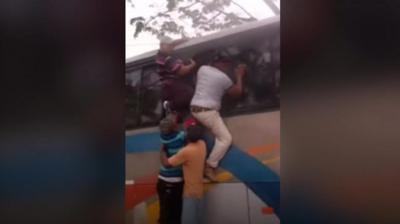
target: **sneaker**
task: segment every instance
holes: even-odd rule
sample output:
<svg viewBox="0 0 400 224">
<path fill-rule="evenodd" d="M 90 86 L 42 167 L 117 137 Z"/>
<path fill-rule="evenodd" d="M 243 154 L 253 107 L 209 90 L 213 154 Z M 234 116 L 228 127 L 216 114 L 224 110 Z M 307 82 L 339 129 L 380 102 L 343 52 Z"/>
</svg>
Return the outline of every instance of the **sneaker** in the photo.
<svg viewBox="0 0 400 224">
<path fill-rule="evenodd" d="M 204 174 L 206 178 L 213 182 L 217 182 L 216 174 L 215 170 L 216 169 L 209 166 L 206 166 L 205 171 L 204 169 Z"/>
</svg>

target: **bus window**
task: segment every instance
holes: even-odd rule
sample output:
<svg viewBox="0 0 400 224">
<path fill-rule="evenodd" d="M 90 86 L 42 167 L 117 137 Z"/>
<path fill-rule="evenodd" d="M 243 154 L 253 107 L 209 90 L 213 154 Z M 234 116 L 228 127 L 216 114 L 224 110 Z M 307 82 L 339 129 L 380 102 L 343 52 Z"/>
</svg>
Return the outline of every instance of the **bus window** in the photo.
<svg viewBox="0 0 400 224">
<path fill-rule="evenodd" d="M 141 125 L 145 126 L 154 125 L 158 123 L 162 113 L 160 96 L 161 90 L 161 85 L 159 77 L 155 66 L 145 67 L 142 76 L 141 88 L 140 99 L 141 103 L 140 104 L 141 113 L 140 115 Z"/>
<path fill-rule="evenodd" d="M 125 125 L 126 123 L 126 128 L 129 129 L 134 128 L 138 126 L 140 122 L 139 115 L 139 90 L 141 74 L 142 70 L 141 69 L 137 69 L 127 73 L 126 76 L 126 82 L 125 84 L 127 97 L 126 98 L 126 115 L 125 119 L 126 119 Z"/>
<path fill-rule="evenodd" d="M 248 67 L 248 74 L 244 79 L 244 95 L 239 99 L 233 99 L 229 97 L 224 97 L 223 102 L 222 113 L 229 116 L 244 113 L 255 112 L 275 108 L 279 106 L 280 68 L 280 56 L 279 35 L 270 37 L 265 40 L 252 41 L 253 46 L 249 45 L 242 46 L 237 48 L 241 52 L 231 55 L 233 47 L 231 46 L 223 51 L 225 52 L 239 62 L 247 63 Z"/>
<path fill-rule="evenodd" d="M 279 35 L 262 36 L 258 36 L 251 40 L 215 49 L 199 52 L 194 56 L 199 65 L 208 64 L 212 58 L 213 52 L 218 51 L 225 54 L 233 59 L 235 63 L 241 62 L 248 64 L 248 74 L 244 79 L 244 95 L 238 99 L 234 99 L 230 97 L 224 97 L 222 104 L 221 113 L 224 116 L 230 116 L 248 113 L 253 113 L 279 108 L 280 70 L 280 36 Z M 157 72 L 157 68 L 154 64 L 126 73 L 126 83 L 128 91 L 127 104 L 127 129 L 132 129 L 142 127 L 156 126 L 160 119 L 162 111 L 160 98 L 161 86 Z"/>
</svg>

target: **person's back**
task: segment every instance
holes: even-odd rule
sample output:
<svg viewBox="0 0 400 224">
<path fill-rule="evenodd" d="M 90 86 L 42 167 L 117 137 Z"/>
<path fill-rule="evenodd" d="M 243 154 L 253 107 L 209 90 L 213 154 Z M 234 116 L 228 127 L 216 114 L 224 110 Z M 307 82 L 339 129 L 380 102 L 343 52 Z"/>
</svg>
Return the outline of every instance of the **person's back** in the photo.
<svg viewBox="0 0 400 224">
<path fill-rule="evenodd" d="M 197 79 L 195 92 L 190 105 L 203 107 L 218 110 L 220 109 L 221 103 L 222 98 L 225 92 L 229 87 L 233 85 L 233 83 L 227 74 L 212 66 L 205 65 L 200 67 L 197 74 Z"/>
<path fill-rule="evenodd" d="M 203 175 L 204 165 L 206 154 L 206 143 L 202 140 L 198 140 L 197 142 L 189 143 L 182 149 L 182 153 L 183 153 L 186 161 L 183 163 L 183 167 L 184 182 L 185 180 L 184 187 L 184 193 L 183 193 L 185 197 L 190 197 L 201 198 L 203 195 Z"/>
<path fill-rule="evenodd" d="M 197 125 L 193 125 L 188 127 L 186 137 L 187 141 L 187 145 L 180 150 L 177 154 L 169 158 L 168 159 L 168 165 L 175 167 L 182 165 L 184 182 L 184 196 L 187 197 L 201 198 L 203 195 L 203 172 L 205 163 L 206 153 L 206 144 L 202 138 L 204 134 L 204 128 Z"/>
</svg>

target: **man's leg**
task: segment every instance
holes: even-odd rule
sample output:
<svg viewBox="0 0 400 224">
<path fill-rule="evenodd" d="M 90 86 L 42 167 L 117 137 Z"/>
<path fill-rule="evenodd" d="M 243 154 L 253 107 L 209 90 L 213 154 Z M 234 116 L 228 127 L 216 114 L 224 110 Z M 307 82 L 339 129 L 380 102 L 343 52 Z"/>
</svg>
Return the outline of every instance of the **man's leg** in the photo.
<svg viewBox="0 0 400 224">
<path fill-rule="evenodd" d="M 215 169 L 218 165 L 220 160 L 222 159 L 229 148 L 232 142 L 232 137 L 228 129 L 222 119 L 219 113 L 220 112 L 216 112 L 215 119 L 214 117 L 213 122 L 211 128 L 212 133 L 215 135 L 216 139 L 215 144 L 212 150 L 208 159 L 207 160 L 207 164 Z"/>
<path fill-rule="evenodd" d="M 193 116 L 205 126 L 210 129 L 215 136 L 216 140 L 215 139 L 215 144 L 207 160 L 207 165 L 210 167 L 206 167 L 206 176 L 210 178 L 211 180 L 215 181 L 215 175 L 213 169 L 217 167 L 219 162 L 223 157 L 229 148 L 232 142 L 232 137 L 229 131 L 223 121 L 218 111 L 208 111 L 197 113 L 193 113 Z"/>
</svg>

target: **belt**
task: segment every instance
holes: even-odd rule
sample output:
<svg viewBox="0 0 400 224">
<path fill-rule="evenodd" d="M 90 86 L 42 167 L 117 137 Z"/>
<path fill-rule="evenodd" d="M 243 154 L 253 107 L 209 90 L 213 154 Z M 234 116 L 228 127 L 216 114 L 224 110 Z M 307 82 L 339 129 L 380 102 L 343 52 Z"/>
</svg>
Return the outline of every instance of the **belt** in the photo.
<svg viewBox="0 0 400 224">
<path fill-rule="evenodd" d="M 196 113 L 210 111 L 214 109 L 208 108 L 197 106 L 191 106 L 191 112 Z"/>
</svg>

